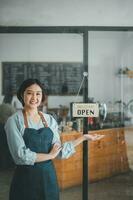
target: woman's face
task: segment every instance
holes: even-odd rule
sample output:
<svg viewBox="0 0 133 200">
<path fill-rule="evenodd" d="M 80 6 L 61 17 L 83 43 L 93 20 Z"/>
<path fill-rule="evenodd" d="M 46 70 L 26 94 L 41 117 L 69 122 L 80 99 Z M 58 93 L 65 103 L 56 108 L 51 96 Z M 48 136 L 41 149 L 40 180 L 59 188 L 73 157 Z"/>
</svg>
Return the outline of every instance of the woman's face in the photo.
<svg viewBox="0 0 133 200">
<path fill-rule="evenodd" d="M 26 107 L 30 109 L 34 109 L 36 108 L 41 104 L 42 100 L 42 90 L 39 85 L 35 84 L 32 85 L 26 88 L 26 90 L 24 92 L 24 101 L 25 107 Z"/>
</svg>

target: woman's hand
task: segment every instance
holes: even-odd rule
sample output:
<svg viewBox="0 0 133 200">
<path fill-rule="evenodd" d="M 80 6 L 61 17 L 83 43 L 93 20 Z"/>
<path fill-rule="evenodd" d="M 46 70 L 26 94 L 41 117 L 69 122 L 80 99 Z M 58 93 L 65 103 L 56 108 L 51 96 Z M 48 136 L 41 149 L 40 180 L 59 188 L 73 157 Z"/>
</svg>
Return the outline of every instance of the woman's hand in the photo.
<svg viewBox="0 0 133 200">
<path fill-rule="evenodd" d="M 52 159 L 53 159 L 58 155 L 61 150 L 62 149 L 61 144 L 57 143 L 55 143 L 52 148 L 49 154 L 51 158 Z"/>
<path fill-rule="evenodd" d="M 87 140 L 92 140 L 93 141 L 102 139 L 104 136 L 105 135 L 93 134 L 84 134 L 83 137 L 84 137 L 84 141 Z"/>
</svg>

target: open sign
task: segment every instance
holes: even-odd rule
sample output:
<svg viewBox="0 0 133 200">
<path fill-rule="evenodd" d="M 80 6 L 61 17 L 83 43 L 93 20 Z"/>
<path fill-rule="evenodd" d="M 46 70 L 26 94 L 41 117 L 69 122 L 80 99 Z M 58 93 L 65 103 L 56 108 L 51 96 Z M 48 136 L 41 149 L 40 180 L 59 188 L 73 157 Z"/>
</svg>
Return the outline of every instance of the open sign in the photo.
<svg viewBox="0 0 133 200">
<path fill-rule="evenodd" d="M 99 115 L 99 107 L 97 103 L 74 103 L 73 106 L 72 111 L 73 117 L 98 117 Z"/>
</svg>

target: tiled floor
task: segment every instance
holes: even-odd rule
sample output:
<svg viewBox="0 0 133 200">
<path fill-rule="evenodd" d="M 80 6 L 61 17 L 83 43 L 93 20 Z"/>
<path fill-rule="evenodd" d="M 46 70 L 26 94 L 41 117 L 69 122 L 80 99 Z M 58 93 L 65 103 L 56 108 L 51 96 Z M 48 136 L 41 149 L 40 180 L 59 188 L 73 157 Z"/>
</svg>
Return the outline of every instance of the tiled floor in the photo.
<svg viewBox="0 0 133 200">
<path fill-rule="evenodd" d="M 133 171 L 128 171 L 130 172 L 126 173 L 100 181 L 96 183 L 92 183 L 88 185 L 89 189 L 89 198 L 87 199 L 92 200 L 133 200 Z M 0 171 L 0 200 L 8 200 L 9 185 L 10 183 L 13 171 L 14 170 L 3 170 L 5 171 Z M 79 187 L 75 187 L 61 191 L 60 196 L 61 198 L 59 199 L 64 200 L 82 200 L 82 188 L 80 185 Z"/>
<path fill-rule="evenodd" d="M 88 200 L 133 200 L 133 173 L 132 171 L 127 173 L 103 180 L 96 183 L 93 183 L 88 186 L 89 187 Z M 81 187 L 76 187 L 66 190 L 64 190 L 61 194 L 61 200 L 82 200 L 82 192 Z"/>
</svg>

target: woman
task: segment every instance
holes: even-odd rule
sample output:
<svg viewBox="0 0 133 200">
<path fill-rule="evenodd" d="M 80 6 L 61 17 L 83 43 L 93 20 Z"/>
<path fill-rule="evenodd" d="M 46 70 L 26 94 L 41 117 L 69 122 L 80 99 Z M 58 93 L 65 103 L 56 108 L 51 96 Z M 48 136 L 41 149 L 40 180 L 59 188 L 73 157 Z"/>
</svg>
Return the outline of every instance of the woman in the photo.
<svg viewBox="0 0 133 200">
<path fill-rule="evenodd" d="M 58 132 L 58 127 L 56 122 L 52 116 L 38 111 L 38 107 L 45 101 L 45 94 L 43 86 L 37 79 L 28 79 L 23 82 L 18 91 L 17 96 L 23 106 L 23 109 L 18 111 L 9 118 L 5 126 L 9 148 L 12 156 L 16 164 L 16 168 L 11 185 L 10 190 L 9 199 L 12 200 L 59 200 L 59 190 L 55 170 L 52 161 L 57 155 L 61 158 L 67 158 L 71 156 L 75 151 L 75 147 L 82 142 L 86 140 L 94 140 L 99 139 L 102 137 L 94 134 L 94 136 L 87 134 L 88 135 L 83 135 L 78 139 L 61 144 L 60 139 Z"/>
</svg>

